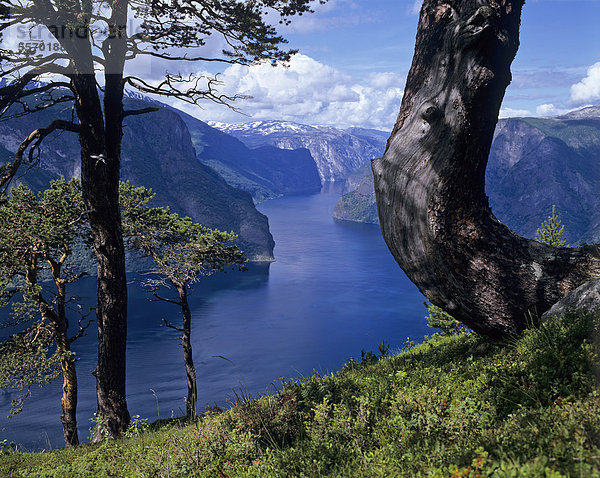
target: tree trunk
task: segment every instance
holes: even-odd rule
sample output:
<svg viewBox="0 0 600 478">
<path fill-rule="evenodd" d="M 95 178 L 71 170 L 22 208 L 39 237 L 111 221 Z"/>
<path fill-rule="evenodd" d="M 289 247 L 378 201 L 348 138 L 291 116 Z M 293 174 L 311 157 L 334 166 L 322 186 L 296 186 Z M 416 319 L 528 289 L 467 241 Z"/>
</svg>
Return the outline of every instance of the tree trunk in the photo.
<svg viewBox="0 0 600 478">
<path fill-rule="evenodd" d="M 78 398 L 78 388 L 77 377 L 74 358 L 71 354 L 71 342 L 68 337 L 68 320 L 66 316 L 66 285 L 59 275 L 62 261 L 58 264 L 51 264 L 55 284 L 57 288 L 57 312 L 55 320 L 55 339 L 56 345 L 62 356 L 60 361 L 63 378 L 63 393 L 61 399 L 61 407 L 62 411 L 61 418 L 65 443 L 67 447 L 79 444 L 77 426 L 76 414 Z"/>
<path fill-rule="evenodd" d="M 124 250 L 118 196 L 118 186 L 120 171 L 120 154 L 114 155 L 115 146 L 110 147 L 113 154 L 108 155 L 102 110 L 96 87 L 95 78 L 91 75 L 79 74 L 72 77 L 78 93 L 77 110 L 80 123 L 87 125 L 80 134 L 82 192 L 87 207 L 97 265 L 97 290 L 98 362 L 95 372 L 97 396 L 97 425 L 94 441 L 99 441 L 108 436 L 117 436 L 128 426 L 130 419 L 126 401 L 126 350 L 127 328 L 127 292 Z"/>
<path fill-rule="evenodd" d="M 57 288 L 57 307 L 56 311 L 45 301 L 40 292 L 36 292 L 35 299 L 42 318 L 54 326 L 54 337 L 57 349 L 61 356 L 60 363 L 63 376 L 63 393 L 61 399 L 61 407 L 62 411 L 61 418 L 65 443 L 67 447 L 79 444 L 76 415 L 78 396 L 78 388 L 75 361 L 71 354 L 70 341 L 68 337 L 68 321 L 66 315 L 66 288 L 65 283 L 60 276 L 60 268 L 62 264 L 51 263 L 51 267 L 54 281 Z M 37 257 L 33 256 L 31 265 L 26 274 L 26 280 L 34 291 L 37 284 Z"/>
<path fill-rule="evenodd" d="M 186 403 L 186 410 L 188 419 L 195 419 L 197 406 L 197 388 L 196 373 L 192 355 L 191 334 L 191 313 L 187 298 L 187 288 L 183 285 L 176 285 L 178 291 L 183 319 L 182 336 L 181 338 L 186 372 L 188 393 Z"/>
<path fill-rule="evenodd" d="M 76 371 L 74 358 L 70 354 L 71 351 L 69 342 L 65 334 L 56 338 L 57 347 L 63 355 L 60 361 L 63 375 L 63 393 L 61 399 L 61 407 L 62 411 L 61 418 L 65 443 L 67 447 L 79 444 L 77 428 L 77 422 L 76 415 L 78 396 L 78 388 Z"/>
<path fill-rule="evenodd" d="M 399 265 L 432 303 L 443 308 L 477 332 L 496 337 L 519 332 L 568 292 L 589 278 L 590 272 L 600 270 L 598 248 L 572 249 L 551 247 L 517 236 L 492 215 L 484 189 L 485 169 L 504 92 L 511 80 L 510 65 L 517 51 L 521 10 L 525 0 L 425 0 L 421 12 L 412 67 L 409 73 L 399 116 L 382 159 L 373 162 L 376 195 L 382 231 L 387 244 Z"/>
</svg>

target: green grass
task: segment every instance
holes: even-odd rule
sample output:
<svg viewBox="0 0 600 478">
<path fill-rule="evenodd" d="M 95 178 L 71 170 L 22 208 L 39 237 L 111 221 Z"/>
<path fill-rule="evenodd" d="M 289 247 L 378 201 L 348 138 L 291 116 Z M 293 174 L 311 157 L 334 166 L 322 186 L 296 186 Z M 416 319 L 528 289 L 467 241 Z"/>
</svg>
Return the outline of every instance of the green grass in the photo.
<svg viewBox="0 0 600 478">
<path fill-rule="evenodd" d="M 232 476 L 277 477 L 301 476 L 498 477 L 600 477 L 600 406 L 598 357 L 600 314 L 578 313 L 527 332 L 518 338 L 495 344 L 473 334 L 434 337 L 409 350 L 388 358 L 367 353 L 361 362 L 350 360 L 339 373 L 286 383 L 278 394 L 253 400 L 241 396 L 238 404 L 227 411 L 210 411 L 196 423 L 171 422 L 155 430 L 130 429 L 127 439 L 40 454 L 5 452 L 0 457 L 0 476 L 48 477 L 185 476 L 227 477 Z"/>
</svg>

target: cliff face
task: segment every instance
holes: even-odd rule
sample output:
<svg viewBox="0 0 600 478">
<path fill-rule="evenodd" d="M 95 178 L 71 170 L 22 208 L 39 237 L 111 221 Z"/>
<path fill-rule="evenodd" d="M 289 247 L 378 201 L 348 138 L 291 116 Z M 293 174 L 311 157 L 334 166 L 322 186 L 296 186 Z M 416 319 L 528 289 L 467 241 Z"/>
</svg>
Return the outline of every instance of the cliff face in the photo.
<svg viewBox="0 0 600 478">
<path fill-rule="evenodd" d="M 374 189 L 374 182 L 370 167 L 370 162 L 352 174 L 348 177 L 344 186 L 344 193 L 340 199 L 336 204 L 333 213 L 333 218 L 340 221 L 359 222 L 374 224 L 378 224 L 379 222 Z"/>
<path fill-rule="evenodd" d="M 317 165 L 321 181 L 336 181 L 345 180 L 351 173 L 371 159 L 381 156 L 385 148 L 385 143 L 388 135 L 382 132 L 357 128 L 353 128 L 346 131 L 334 128 L 310 126 L 290 122 L 272 121 L 260 121 L 246 124 L 234 124 L 212 123 L 215 127 L 228 134 L 237 138 L 250 148 L 258 148 L 262 146 L 269 145 L 284 149 L 294 149 L 305 148 L 309 150 Z"/>
<path fill-rule="evenodd" d="M 179 115 L 167 108 L 160 108 L 158 112 L 126 118 L 123 141 L 121 177 L 136 186 L 142 185 L 153 189 L 156 195 L 152 205 L 163 206 L 168 205 L 173 210 L 209 227 L 235 231 L 240 236 L 239 245 L 252 261 L 272 261 L 274 242 L 269 230 L 268 219 L 256 210 L 250 194 L 230 186 L 212 169 L 198 162 L 188 129 Z M 80 175 L 79 146 L 76 135 L 69 133 L 55 134 L 46 140 L 42 149 L 40 165 L 21 175 L 18 179 L 37 189 L 46 188 L 49 180 L 62 176 L 69 178 Z M 54 117 L 67 117 L 68 112 L 60 112 L 57 107 L 50 110 L 0 123 L 0 144 L 6 153 L 14 151 L 26 135 L 37 127 L 46 126 Z M 126 99 L 126 109 L 132 109 L 148 106 L 143 100 Z"/>
<path fill-rule="evenodd" d="M 288 194 L 317 193 L 321 187 L 321 182 L 315 161 L 308 150 L 303 148 L 294 150 L 282 149 L 267 145 L 251 149 L 239 140 L 191 116 L 179 112 L 190 131 L 198 159 L 218 172 L 230 185 L 248 192 L 258 202 Z"/>
<path fill-rule="evenodd" d="M 500 121 L 497 126 L 486 172 L 486 189 L 492 210 L 498 218 L 516 232 L 526 237 L 534 237 L 539 226 L 550 215 L 553 203 L 564 226 L 567 243 L 574 244 L 580 241 L 591 242 L 600 240 L 600 138 L 600 107 L 592 107 L 555 118 L 514 118 Z M 366 214 L 374 205 L 373 183 L 370 169 L 364 168 L 348 178 L 346 185 L 348 193 L 341 198 L 333 216 L 348 221 L 370 222 L 376 215 Z"/>
</svg>

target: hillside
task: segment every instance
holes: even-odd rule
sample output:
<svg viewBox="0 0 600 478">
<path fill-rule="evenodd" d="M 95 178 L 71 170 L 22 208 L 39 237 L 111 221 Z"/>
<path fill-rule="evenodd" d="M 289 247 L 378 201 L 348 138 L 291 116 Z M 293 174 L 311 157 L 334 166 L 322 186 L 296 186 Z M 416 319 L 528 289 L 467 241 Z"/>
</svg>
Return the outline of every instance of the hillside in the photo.
<svg viewBox="0 0 600 478">
<path fill-rule="evenodd" d="M 160 107 L 158 112 L 126 118 L 122 152 L 122 180 L 130 180 L 135 186 L 142 185 L 152 188 L 156 195 L 153 205 L 169 205 L 171 209 L 209 227 L 235 231 L 240 237 L 240 246 L 253 261 L 272 260 L 274 243 L 269 230 L 268 219 L 257 211 L 250 194 L 230 186 L 213 170 L 197 161 L 189 130 L 181 117 L 170 109 Z M 70 133 L 52 135 L 43 143 L 40 166 L 21 173 L 18 179 L 37 189 L 45 188 L 49 180 L 62 176 L 69 178 L 80 175 L 79 156 L 79 146 L 76 136 Z M 0 122 L 0 154 L 10 154 L 34 128 L 48 125 L 53 118 L 70 116 L 69 108 L 54 107 L 39 113 Z M 126 109 L 148 106 L 143 100 L 127 98 Z"/>
<path fill-rule="evenodd" d="M 370 224 L 379 224 L 377 207 L 375 197 L 373 177 L 371 171 L 371 167 L 370 162 L 365 165 L 350 175 L 345 182 L 344 193 L 340 199 L 336 204 L 332 215 L 334 219 L 341 221 L 358 222 Z"/>
<path fill-rule="evenodd" d="M 201 162 L 217 171 L 230 185 L 248 192 L 258 202 L 289 194 L 304 194 L 318 192 L 321 188 L 321 182 L 316 164 L 309 151 L 303 148 L 293 150 L 281 149 L 268 145 L 251 149 L 235 138 L 185 113 L 177 111 L 188 127 L 198 158 Z"/>
<path fill-rule="evenodd" d="M 187 424 L 176 420 L 148 427 L 138 420 L 126 439 L 37 454 L 13 452 L 7 444 L 0 456 L 0 475 L 10 477 L 102 477 L 123 476 L 272 477 L 313 476 L 349 477 L 418 476 L 445 477 L 535 477 L 600 476 L 600 389 L 597 379 L 600 344 L 596 339 L 600 324 L 600 314 L 578 313 L 525 332 L 521 337 L 501 343 L 464 333 L 452 336 L 437 336 L 389 358 L 384 343 L 378 353 L 363 352 L 361 362 L 350 359 L 336 375 L 319 375 L 282 384 L 279 393 L 251 401 L 242 390 L 237 403 L 229 410 L 210 409 L 197 423 Z"/>
<path fill-rule="evenodd" d="M 498 218 L 517 232 L 527 237 L 533 237 L 542 220 L 549 216 L 553 203 L 565 227 L 566 243 L 591 242 L 600 240 L 600 148 L 600 116 L 598 107 L 555 118 L 520 118 L 501 121 L 497 127 L 486 173 L 487 191 L 492 209 Z"/>
<path fill-rule="evenodd" d="M 277 121 L 258 121 L 249 123 L 237 124 L 210 123 L 216 128 L 242 141 L 247 147 L 254 149 L 267 145 L 273 146 L 284 149 L 292 149 L 307 148 L 317 164 L 321 181 L 336 181 L 345 180 L 347 176 L 370 160 L 380 156 L 383 152 L 389 134 L 380 131 L 357 128 L 352 128 L 345 130 L 321 126 L 311 126 L 291 122 Z"/>
<path fill-rule="evenodd" d="M 554 118 L 513 118 L 499 121 L 494 137 L 486 173 L 486 189 L 492 210 L 498 218 L 516 232 L 526 237 L 534 237 L 539 226 L 550 213 L 554 203 L 564 226 L 567 243 L 600 241 L 600 125 L 600 107 L 592 107 Z M 339 202 L 334 216 L 341 220 L 372 222 L 364 219 L 364 212 L 376 206 L 372 186 L 373 182 L 369 168 L 357 176 L 352 176 L 347 184 L 349 192 Z"/>
</svg>

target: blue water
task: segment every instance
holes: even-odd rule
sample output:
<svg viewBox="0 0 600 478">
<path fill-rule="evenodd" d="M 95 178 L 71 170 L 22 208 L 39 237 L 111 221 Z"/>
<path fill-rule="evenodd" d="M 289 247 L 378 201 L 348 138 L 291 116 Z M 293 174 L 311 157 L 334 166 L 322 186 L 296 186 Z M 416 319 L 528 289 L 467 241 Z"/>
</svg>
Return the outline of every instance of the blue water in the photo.
<svg viewBox="0 0 600 478">
<path fill-rule="evenodd" d="M 391 344 L 392 350 L 400 348 L 407 337 L 419 340 L 427 333 L 424 318 L 423 297 L 398 267 L 384 243 L 378 226 L 334 222 L 331 214 L 341 188 L 334 184 L 317 195 L 287 197 L 260 204 L 259 209 L 268 216 L 275 242 L 276 263 L 263 266 L 251 266 L 249 271 L 216 275 L 196 284 L 189 298 L 193 313 L 192 338 L 198 382 L 200 404 L 226 406 L 242 388 L 253 395 L 274 391 L 279 377 L 309 376 L 314 370 L 323 373 L 338 370 L 349 357 L 360 357 L 361 349 L 376 351 L 382 339 Z M 127 367 L 128 406 L 131 413 L 151 420 L 184 414 L 186 389 L 182 352 L 175 331 L 160 326 L 162 317 L 178 320 L 177 306 L 151 301 L 139 285 L 136 277 L 131 275 Z M 12 395 L 0 389 L 0 438 L 18 443 L 21 450 L 53 449 L 64 446 L 60 421 L 60 385 L 58 381 L 42 389 L 34 388 L 21 415 L 6 420 Z M 91 373 L 95 366 L 96 341 L 94 323 L 87 336 L 74 343 L 74 349 L 80 358 L 78 363 L 79 397 L 78 417 L 80 440 L 87 440 L 91 419 L 95 410 L 95 381 Z M 95 284 L 89 277 L 71 291 L 93 304 Z"/>
</svg>

